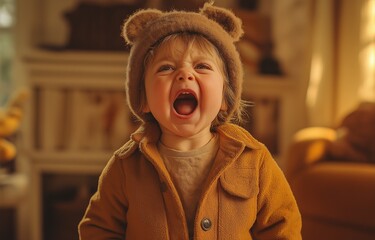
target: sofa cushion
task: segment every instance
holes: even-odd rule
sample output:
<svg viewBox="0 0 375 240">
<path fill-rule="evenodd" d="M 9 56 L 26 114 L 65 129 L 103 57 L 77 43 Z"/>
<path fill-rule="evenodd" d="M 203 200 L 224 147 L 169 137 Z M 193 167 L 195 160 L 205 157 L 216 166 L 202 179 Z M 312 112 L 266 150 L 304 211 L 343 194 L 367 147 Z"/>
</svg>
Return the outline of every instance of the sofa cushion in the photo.
<svg viewBox="0 0 375 240">
<path fill-rule="evenodd" d="M 337 130 L 337 139 L 331 143 L 328 147 L 327 155 L 329 159 L 335 160 L 342 160 L 358 162 L 370 162 L 375 163 L 375 102 L 363 102 L 353 111 L 343 118 L 339 128 Z"/>
<path fill-rule="evenodd" d="M 337 223 L 356 225 L 365 228 L 375 228 L 375 165 L 366 163 L 332 162 L 320 162 L 302 171 L 291 180 L 291 185 L 303 216 L 310 216 L 316 218 L 322 218 L 339 222 Z"/>
</svg>

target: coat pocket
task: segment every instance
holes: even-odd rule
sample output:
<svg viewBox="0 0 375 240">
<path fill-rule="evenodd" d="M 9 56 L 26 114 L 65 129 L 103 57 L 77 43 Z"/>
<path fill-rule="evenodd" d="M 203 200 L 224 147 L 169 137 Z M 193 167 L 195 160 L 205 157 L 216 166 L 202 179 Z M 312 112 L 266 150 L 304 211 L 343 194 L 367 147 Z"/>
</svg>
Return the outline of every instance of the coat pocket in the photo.
<svg viewBox="0 0 375 240">
<path fill-rule="evenodd" d="M 226 170 L 220 178 L 220 182 L 224 190 L 231 195 L 245 199 L 248 199 L 254 197 L 258 194 L 259 190 L 258 177 L 258 171 L 254 168 L 239 168 L 233 167 Z"/>
</svg>

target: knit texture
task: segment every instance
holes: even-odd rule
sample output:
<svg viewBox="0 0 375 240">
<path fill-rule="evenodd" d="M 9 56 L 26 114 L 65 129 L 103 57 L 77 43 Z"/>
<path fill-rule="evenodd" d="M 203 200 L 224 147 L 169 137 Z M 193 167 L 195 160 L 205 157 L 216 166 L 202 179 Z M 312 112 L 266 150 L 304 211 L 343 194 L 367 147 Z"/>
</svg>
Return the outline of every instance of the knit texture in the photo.
<svg viewBox="0 0 375 240">
<path fill-rule="evenodd" d="M 190 239 L 192 239 L 194 227 L 194 220 L 198 203 L 202 193 L 202 189 L 206 178 L 211 168 L 219 147 L 218 138 L 216 134 L 207 144 L 200 148 L 184 152 L 168 148 L 160 142 L 158 146 L 159 151 L 164 161 L 165 165 L 178 192 L 185 212 L 188 225 Z"/>
<path fill-rule="evenodd" d="M 162 12 L 155 9 L 147 9 L 138 11 L 127 19 L 124 24 L 123 31 L 123 35 L 125 42 L 131 46 L 130 52 L 128 60 L 126 82 L 126 90 L 128 103 L 131 110 L 140 120 L 144 121 L 147 119 L 145 113 L 139 108 L 142 100 L 140 94 L 142 88 L 144 88 L 144 59 L 149 49 L 159 41 L 167 36 L 175 33 L 184 32 L 198 33 L 206 37 L 219 51 L 225 63 L 229 78 L 229 84 L 235 94 L 235 101 L 227 107 L 227 120 L 230 120 L 235 110 L 240 106 L 243 76 L 243 69 L 239 54 L 234 44 L 243 35 L 242 24 L 241 20 L 235 16 L 232 12 L 226 9 L 214 6 L 210 3 L 206 3 L 198 13 L 181 11 Z"/>
</svg>

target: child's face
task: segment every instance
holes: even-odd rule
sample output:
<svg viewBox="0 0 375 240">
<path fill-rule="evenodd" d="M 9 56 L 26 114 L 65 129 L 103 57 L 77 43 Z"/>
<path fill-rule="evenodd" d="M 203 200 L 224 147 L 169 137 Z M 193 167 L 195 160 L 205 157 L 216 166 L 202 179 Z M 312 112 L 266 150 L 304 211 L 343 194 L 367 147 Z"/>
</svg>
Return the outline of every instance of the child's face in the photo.
<svg viewBox="0 0 375 240">
<path fill-rule="evenodd" d="M 171 45 L 166 44 L 162 45 L 156 50 L 152 59 L 147 65 L 145 76 L 145 86 L 147 103 L 143 110 L 146 112 L 151 112 L 161 127 L 163 133 L 167 133 L 183 137 L 190 137 L 198 134 L 204 131 L 210 131 L 211 123 L 216 117 L 220 109 L 224 108 L 223 99 L 223 87 L 224 83 L 222 62 L 216 54 L 207 54 L 209 52 L 196 44 L 187 44 L 178 38 L 170 41 Z"/>
</svg>

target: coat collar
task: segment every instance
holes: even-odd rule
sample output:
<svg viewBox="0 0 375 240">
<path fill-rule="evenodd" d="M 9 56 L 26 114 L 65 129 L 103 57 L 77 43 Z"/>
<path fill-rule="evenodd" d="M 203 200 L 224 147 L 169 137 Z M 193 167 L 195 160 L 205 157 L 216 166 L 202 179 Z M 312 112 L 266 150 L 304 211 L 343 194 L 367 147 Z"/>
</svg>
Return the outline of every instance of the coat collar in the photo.
<svg viewBox="0 0 375 240">
<path fill-rule="evenodd" d="M 219 134 L 220 138 L 220 146 L 224 151 L 229 152 L 239 148 L 243 145 L 251 149 L 258 149 L 261 147 L 261 143 L 256 140 L 250 133 L 241 127 L 234 124 L 227 123 L 219 126 L 216 130 Z M 136 148 L 136 146 L 153 144 L 157 143 L 160 137 L 161 131 L 157 123 L 143 123 L 131 136 L 132 141 L 128 142 L 115 153 L 118 156 L 125 157 L 132 153 Z"/>
<path fill-rule="evenodd" d="M 136 142 L 139 143 L 143 142 L 144 143 L 157 143 L 160 137 L 161 133 L 161 131 L 159 125 L 155 123 L 144 123 L 131 135 L 131 139 Z"/>
<path fill-rule="evenodd" d="M 217 128 L 217 132 L 219 132 L 221 136 L 221 141 L 225 142 L 225 145 L 233 143 L 236 144 L 245 144 L 246 147 L 253 149 L 258 149 L 260 148 L 262 144 L 255 139 L 248 131 L 241 127 L 237 125 L 229 123 L 228 123 L 221 125 Z"/>
<path fill-rule="evenodd" d="M 244 198 L 248 198 L 257 193 L 256 189 L 248 187 L 250 183 L 255 182 L 256 178 L 254 171 L 247 170 L 248 166 L 244 168 L 235 162 L 243 152 L 245 148 L 252 149 L 259 149 L 263 146 L 245 130 L 237 125 L 227 123 L 218 127 L 216 130 L 219 136 L 219 141 L 220 145 L 217 158 L 207 178 L 208 180 L 203 188 L 205 191 L 213 186 L 214 182 L 220 177 L 224 189 L 229 193 L 236 196 Z M 157 124 L 143 124 L 137 131 L 133 133 L 129 142 L 116 152 L 116 155 L 121 158 L 125 158 L 133 153 L 137 148 L 141 151 L 155 167 L 159 174 L 161 181 L 166 182 L 177 197 L 177 190 L 173 186 L 172 181 L 167 171 L 157 148 L 157 143 L 160 137 L 161 131 Z M 238 180 L 238 174 L 241 174 L 242 180 Z M 246 175 L 240 173 L 245 169 Z"/>
</svg>

